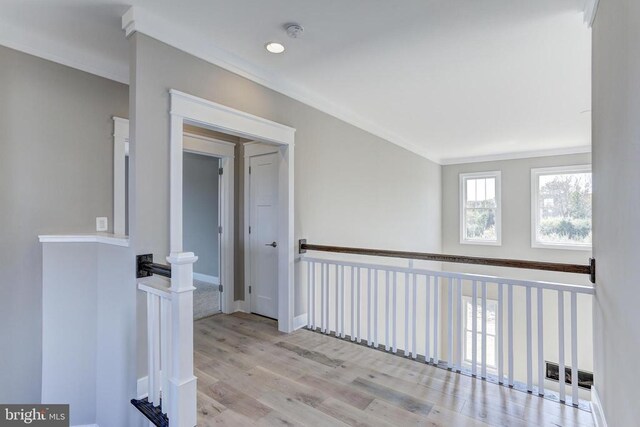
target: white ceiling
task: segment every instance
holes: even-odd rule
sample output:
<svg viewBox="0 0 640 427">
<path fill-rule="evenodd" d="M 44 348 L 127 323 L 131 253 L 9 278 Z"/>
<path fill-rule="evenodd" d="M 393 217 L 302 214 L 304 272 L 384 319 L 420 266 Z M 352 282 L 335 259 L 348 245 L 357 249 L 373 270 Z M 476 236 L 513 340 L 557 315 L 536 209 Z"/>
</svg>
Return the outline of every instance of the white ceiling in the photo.
<svg viewBox="0 0 640 427">
<path fill-rule="evenodd" d="M 261 0 L 128 0 L 135 7 L 136 29 L 242 74 L 357 125 L 435 161 L 447 163 L 455 159 L 502 155 L 523 156 L 543 153 L 585 151 L 590 145 L 590 95 L 591 31 L 583 21 L 584 0 Z M 121 81 L 128 80 L 128 49 L 120 18 L 129 8 L 115 0 L 3 0 L 0 21 L 0 44 Z M 298 22 L 306 28 L 300 39 L 288 39 L 282 27 L 287 22 Z M 267 54 L 263 46 L 269 40 L 283 41 L 288 50 L 282 55 Z"/>
</svg>

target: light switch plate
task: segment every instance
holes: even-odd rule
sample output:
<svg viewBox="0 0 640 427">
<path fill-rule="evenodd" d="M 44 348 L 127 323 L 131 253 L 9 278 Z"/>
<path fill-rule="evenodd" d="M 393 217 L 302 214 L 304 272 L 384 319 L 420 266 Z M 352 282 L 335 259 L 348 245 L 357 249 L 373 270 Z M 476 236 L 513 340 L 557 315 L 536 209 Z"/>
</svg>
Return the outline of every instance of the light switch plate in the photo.
<svg viewBox="0 0 640 427">
<path fill-rule="evenodd" d="M 96 220 L 96 231 L 101 232 L 106 232 L 108 229 L 108 218 L 106 217 L 97 217 Z"/>
</svg>

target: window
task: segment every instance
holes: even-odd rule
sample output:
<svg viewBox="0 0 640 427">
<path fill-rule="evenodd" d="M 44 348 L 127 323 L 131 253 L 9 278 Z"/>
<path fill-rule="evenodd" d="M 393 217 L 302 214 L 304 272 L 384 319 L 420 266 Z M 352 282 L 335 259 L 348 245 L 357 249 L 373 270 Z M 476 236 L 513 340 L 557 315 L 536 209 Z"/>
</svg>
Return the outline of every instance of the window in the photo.
<svg viewBox="0 0 640 427">
<path fill-rule="evenodd" d="M 532 247 L 539 247 L 569 249 L 590 249 L 592 241 L 592 177 L 590 165 L 573 166 L 537 169 L 532 169 Z"/>
<path fill-rule="evenodd" d="M 501 175 L 500 171 L 490 172 L 460 174 L 460 198 L 461 215 L 460 243 L 475 244 L 501 245 L 501 210 L 500 201 Z"/>
<path fill-rule="evenodd" d="M 495 370 L 497 365 L 497 354 L 496 323 L 497 301 L 487 299 L 487 368 Z M 463 352 L 465 364 L 471 364 L 473 359 L 473 302 L 471 297 L 463 296 L 464 308 L 464 331 Z M 476 344 L 476 362 L 480 367 L 482 360 L 482 300 L 478 297 L 476 300 L 476 335 L 477 339 Z"/>
</svg>

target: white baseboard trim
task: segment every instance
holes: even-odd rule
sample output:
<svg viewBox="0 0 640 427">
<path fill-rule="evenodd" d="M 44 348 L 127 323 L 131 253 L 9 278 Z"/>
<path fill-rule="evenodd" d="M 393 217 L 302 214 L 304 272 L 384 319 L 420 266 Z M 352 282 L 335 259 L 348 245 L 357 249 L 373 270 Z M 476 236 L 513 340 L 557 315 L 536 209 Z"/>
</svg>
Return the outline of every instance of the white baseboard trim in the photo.
<svg viewBox="0 0 640 427">
<path fill-rule="evenodd" d="M 307 325 L 307 314 L 305 313 L 298 316 L 294 317 L 293 324 L 293 330 L 297 330 Z"/>
<path fill-rule="evenodd" d="M 75 425 L 70 427 L 99 427 L 99 425 L 97 424 L 86 424 L 84 425 Z"/>
<path fill-rule="evenodd" d="M 193 278 L 204 282 L 209 283 L 216 285 L 220 285 L 219 277 L 198 273 L 193 273 Z"/>
<path fill-rule="evenodd" d="M 137 395 L 137 399 L 141 399 L 147 397 L 148 397 L 148 376 L 138 378 L 137 383 L 137 389 L 136 393 Z M 162 375 L 162 371 L 160 371 L 160 376 Z"/>
<path fill-rule="evenodd" d="M 595 427 L 608 427 L 602 406 L 602 404 L 597 391 L 595 387 L 592 385 L 591 394 L 591 400 L 592 414 L 594 421 Z"/>
</svg>

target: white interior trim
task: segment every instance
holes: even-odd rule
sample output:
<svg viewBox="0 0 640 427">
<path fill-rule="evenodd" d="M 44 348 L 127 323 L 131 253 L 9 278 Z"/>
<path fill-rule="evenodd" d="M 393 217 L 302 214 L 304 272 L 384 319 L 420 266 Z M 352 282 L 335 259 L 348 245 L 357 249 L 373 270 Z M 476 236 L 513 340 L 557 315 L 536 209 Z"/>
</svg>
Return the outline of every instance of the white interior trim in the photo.
<svg viewBox="0 0 640 427">
<path fill-rule="evenodd" d="M 538 215 L 539 208 L 537 196 L 540 176 L 549 174 L 574 173 L 592 173 L 592 166 L 590 164 L 576 165 L 539 168 L 531 168 L 531 191 L 530 195 L 531 199 L 531 248 L 556 249 L 569 250 L 592 251 L 592 244 L 545 243 L 537 241 Z"/>
<path fill-rule="evenodd" d="M 113 228 L 114 234 L 122 235 L 126 235 L 126 183 L 125 162 L 128 155 L 129 135 L 129 120 L 113 116 L 114 125 L 113 142 Z"/>
<path fill-rule="evenodd" d="M 251 274 L 251 251 L 250 236 L 248 230 L 250 223 L 250 177 L 249 170 L 251 157 L 268 154 L 278 153 L 279 149 L 278 146 L 267 144 L 257 141 L 251 141 L 243 144 L 244 154 L 243 180 L 244 184 L 243 188 L 244 208 L 243 217 L 244 215 L 244 228 L 241 236 L 244 247 L 244 293 L 245 297 L 242 311 L 251 312 L 251 294 L 249 290 Z"/>
<path fill-rule="evenodd" d="M 308 318 L 306 313 L 299 315 L 294 318 L 293 327 L 294 331 L 302 328 L 306 326 L 307 324 Z"/>
<path fill-rule="evenodd" d="M 459 173 L 459 192 L 458 196 L 459 202 L 459 244 L 501 246 L 502 229 L 501 226 L 502 219 L 501 212 L 501 171 L 484 171 L 486 172 L 464 173 Z M 476 179 L 479 178 L 495 178 L 496 215 L 495 221 L 496 223 L 496 241 L 478 240 L 474 240 L 466 239 L 466 221 L 465 217 L 466 211 L 465 207 L 466 195 L 466 186 L 465 184 L 467 179 Z"/>
<path fill-rule="evenodd" d="M 294 143 L 295 129 L 284 125 L 172 89 L 171 88 L 170 131 L 170 249 L 172 253 L 183 252 L 182 223 L 182 168 L 184 123 L 203 125 L 214 130 L 277 145 L 280 156 L 279 181 L 280 207 L 279 241 L 283 242 L 278 248 L 278 326 L 280 331 L 289 332 L 293 331 L 294 287 L 294 258 L 296 247 L 294 240 Z M 225 158 L 230 164 L 223 164 L 231 173 L 223 173 L 223 186 L 228 184 L 230 200 L 222 202 L 227 208 L 222 221 L 223 226 L 221 260 L 223 276 L 221 280 L 224 287 L 227 283 L 229 290 L 223 293 L 226 309 L 230 312 L 233 305 L 233 227 L 234 223 L 233 210 L 233 159 Z"/>
<path fill-rule="evenodd" d="M 213 156 L 235 158 L 235 144 L 230 142 L 185 132 L 183 141 L 184 151 L 200 154 L 207 154 Z"/>
<path fill-rule="evenodd" d="M 584 16 L 584 21 L 590 29 L 594 22 L 597 12 L 599 4 L 599 0 L 585 0 L 584 9 L 583 8 Z"/>
<path fill-rule="evenodd" d="M 584 146 L 530 151 L 516 152 L 479 156 L 467 157 L 447 158 L 440 161 L 440 165 L 449 165 L 473 163 L 508 160 L 564 155 L 591 153 L 591 145 L 586 145 Z"/>
<path fill-rule="evenodd" d="M 126 236 L 111 234 L 105 234 L 98 233 L 96 234 L 84 234 L 62 235 L 38 235 L 40 243 L 99 243 L 112 245 L 116 246 L 127 247 L 129 246 L 129 238 Z"/>
</svg>

